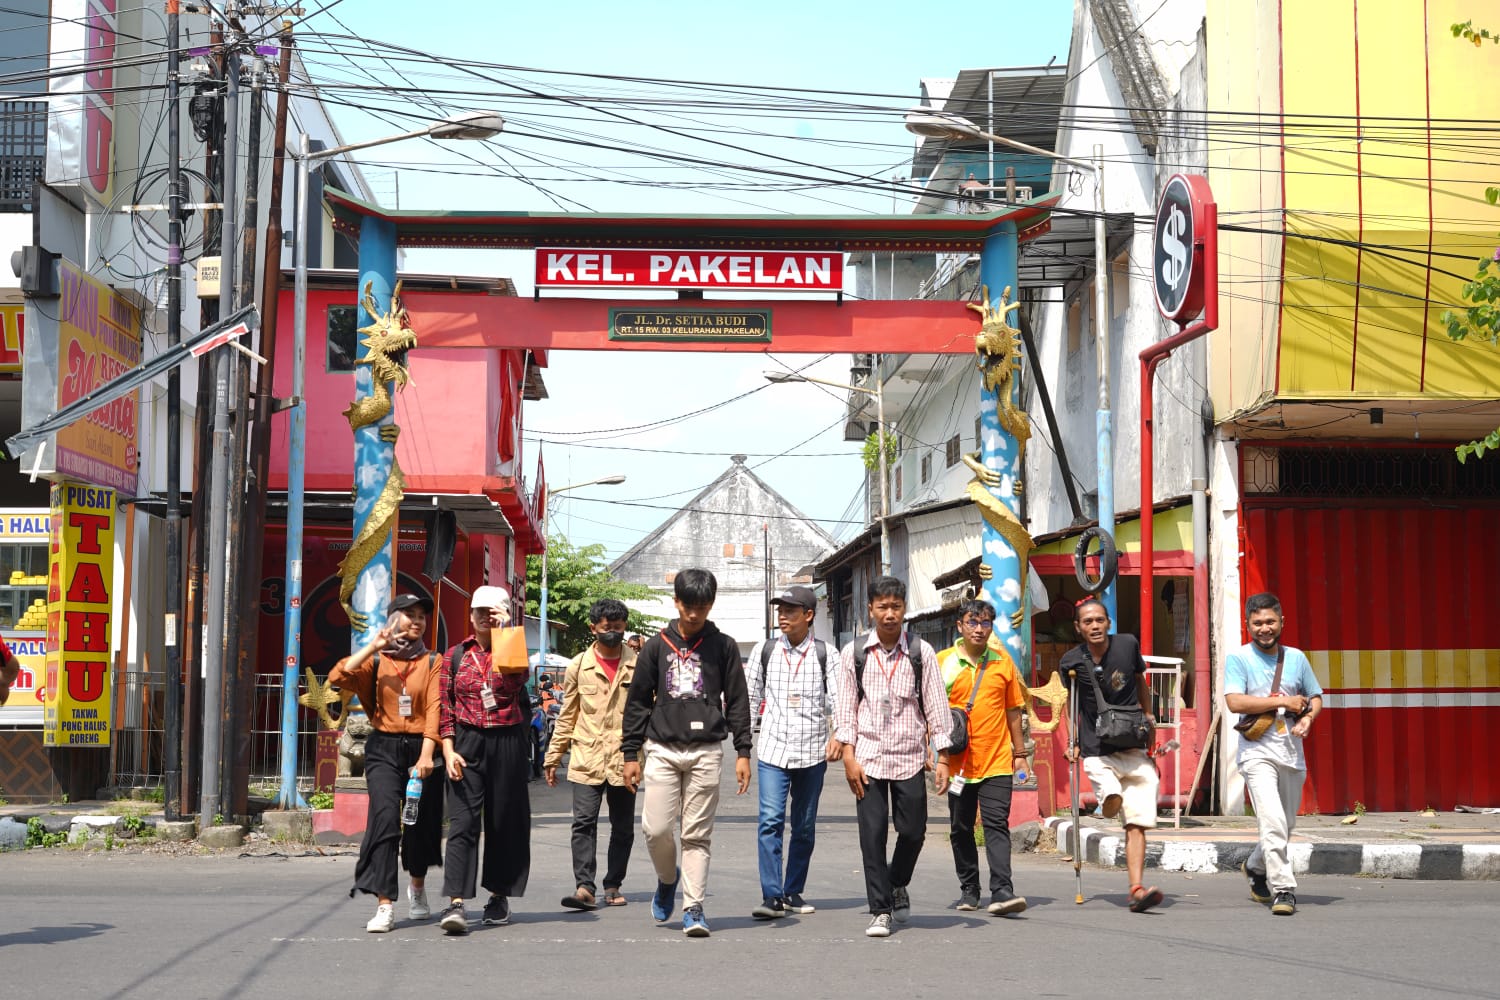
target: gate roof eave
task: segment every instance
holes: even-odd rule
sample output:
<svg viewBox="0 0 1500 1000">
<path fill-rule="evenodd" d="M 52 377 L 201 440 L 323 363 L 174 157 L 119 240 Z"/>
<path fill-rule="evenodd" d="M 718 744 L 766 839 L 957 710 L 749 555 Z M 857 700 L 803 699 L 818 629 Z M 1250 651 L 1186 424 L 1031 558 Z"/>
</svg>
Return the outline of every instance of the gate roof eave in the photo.
<svg viewBox="0 0 1500 1000">
<path fill-rule="evenodd" d="M 1055 191 L 995 212 L 966 214 L 838 215 L 737 215 L 562 213 L 515 211 L 459 211 L 387 210 L 331 188 L 324 190 L 338 230 L 354 235 L 365 217 L 381 218 L 395 225 L 397 246 L 433 248 L 530 248 L 539 246 L 624 247 L 656 246 L 678 249 L 719 249 L 793 246 L 799 249 L 840 251 L 963 252 L 974 250 L 1004 222 L 1014 223 L 1020 242 L 1042 235 L 1050 226 L 1051 211 L 1062 195 Z"/>
</svg>

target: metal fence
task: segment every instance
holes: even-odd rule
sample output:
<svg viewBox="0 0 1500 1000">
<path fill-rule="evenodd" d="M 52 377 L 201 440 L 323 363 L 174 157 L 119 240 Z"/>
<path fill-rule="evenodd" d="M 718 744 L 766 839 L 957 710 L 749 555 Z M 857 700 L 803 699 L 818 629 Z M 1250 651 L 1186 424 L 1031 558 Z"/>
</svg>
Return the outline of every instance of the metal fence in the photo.
<svg viewBox="0 0 1500 1000">
<path fill-rule="evenodd" d="M 115 673 L 114 707 L 112 716 L 111 759 L 111 784 L 117 787 L 158 787 L 163 781 L 164 711 L 165 676 L 161 672 L 125 671 Z"/>
<path fill-rule="evenodd" d="M 1184 661 L 1180 658 L 1143 656 L 1148 665 L 1147 676 L 1151 692 L 1152 713 L 1156 719 L 1158 734 L 1178 743 L 1177 747 L 1169 752 L 1170 761 L 1164 763 L 1163 771 L 1169 766 L 1171 771 L 1174 806 L 1174 826 L 1180 828 L 1183 810 L 1183 801 L 1181 785 L 1181 712 L 1184 705 L 1183 692 Z"/>
<path fill-rule="evenodd" d="M 251 713 L 249 781 L 252 788 L 258 785 L 280 788 L 280 777 L 282 689 L 283 675 L 278 673 L 256 673 L 254 705 Z M 305 791 L 312 787 L 315 766 L 317 717 L 298 706 L 298 785 Z"/>
</svg>

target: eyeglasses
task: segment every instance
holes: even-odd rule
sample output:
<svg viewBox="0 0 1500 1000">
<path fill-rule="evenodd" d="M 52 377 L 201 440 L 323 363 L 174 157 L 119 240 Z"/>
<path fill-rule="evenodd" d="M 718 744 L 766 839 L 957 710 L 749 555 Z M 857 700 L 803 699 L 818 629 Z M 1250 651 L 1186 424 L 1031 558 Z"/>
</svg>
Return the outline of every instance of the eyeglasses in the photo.
<svg viewBox="0 0 1500 1000">
<path fill-rule="evenodd" d="M 961 620 L 959 624 L 963 627 L 968 628 L 976 628 L 982 626 L 991 626 L 993 623 L 993 619 L 982 619 L 966 618 Z"/>
</svg>

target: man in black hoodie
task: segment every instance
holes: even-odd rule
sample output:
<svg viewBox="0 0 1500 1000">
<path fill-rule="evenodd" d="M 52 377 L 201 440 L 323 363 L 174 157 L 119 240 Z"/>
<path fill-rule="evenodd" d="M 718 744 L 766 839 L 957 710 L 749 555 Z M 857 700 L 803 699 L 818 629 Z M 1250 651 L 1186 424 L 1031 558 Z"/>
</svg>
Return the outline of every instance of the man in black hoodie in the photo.
<svg viewBox="0 0 1500 1000">
<path fill-rule="evenodd" d="M 751 718 L 746 679 L 737 643 L 707 619 L 717 594 L 717 582 L 711 571 L 689 568 L 675 574 L 674 601 L 679 617 L 646 642 L 638 658 L 623 723 L 624 782 L 633 791 L 644 785 L 642 829 L 659 880 L 650 910 L 659 924 L 671 918 L 678 881 L 683 881 L 683 931 L 693 938 L 711 934 L 703 913 L 713 828 L 718 804 L 724 739 L 732 730 L 736 754 L 737 794 L 745 794 L 750 784 Z M 682 857 L 679 868 L 674 831 L 680 824 Z M 645 768 L 638 759 L 644 746 Z"/>
</svg>

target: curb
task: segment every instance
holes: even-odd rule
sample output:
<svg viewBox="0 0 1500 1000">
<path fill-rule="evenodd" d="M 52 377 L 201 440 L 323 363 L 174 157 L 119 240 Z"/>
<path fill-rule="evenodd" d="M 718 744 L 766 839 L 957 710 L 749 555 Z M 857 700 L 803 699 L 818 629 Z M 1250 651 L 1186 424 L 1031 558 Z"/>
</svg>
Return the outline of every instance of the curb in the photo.
<svg viewBox="0 0 1500 1000">
<path fill-rule="evenodd" d="M 1377 877 L 1431 880 L 1479 880 L 1500 881 L 1500 844 L 1394 844 L 1293 842 L 1288 851 L 1295 875 L 1364 875 Z M 1254 844 L 1206 841 L 1152 840 L 1147 836 L 1146 868 L 1193 873 L 1238 872 L 1253 850 Z M 1083 859 L 1090 864 L 1114 868 L 1124 868 L 1124 835 L 1080 824 Z M 1042 826 L 1054 833 L 1061 854 L 1072 836 L 1072 820 L 1048 816 Z"/>
</svg>

